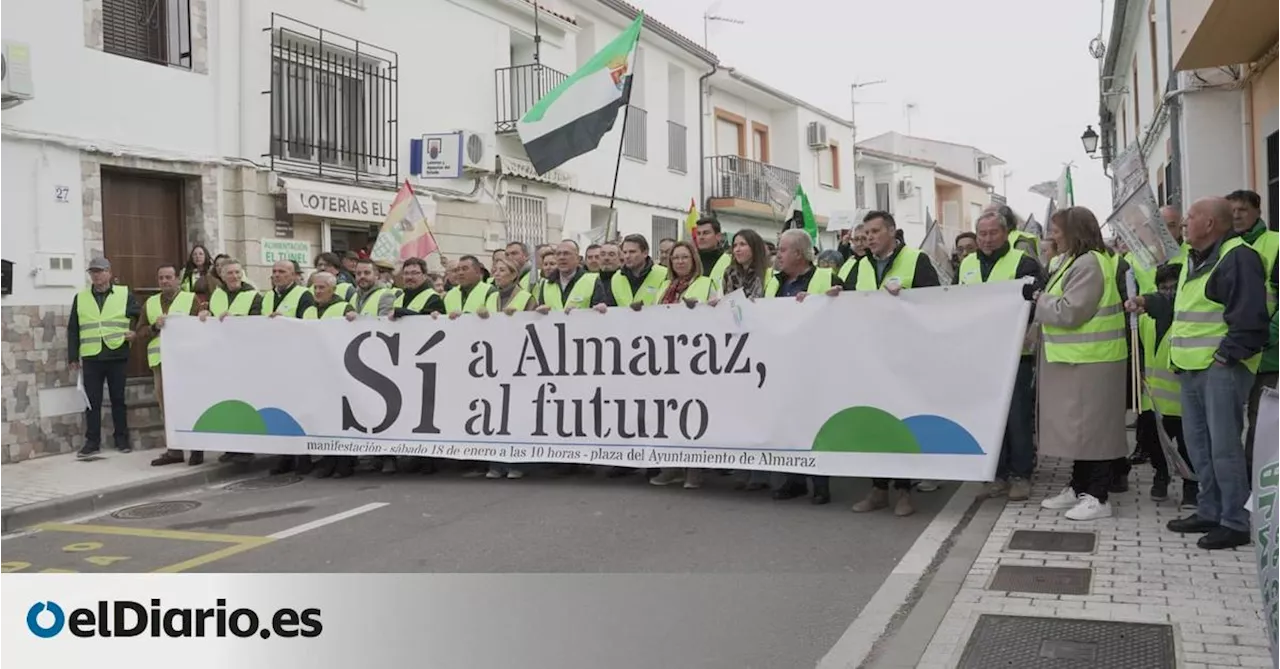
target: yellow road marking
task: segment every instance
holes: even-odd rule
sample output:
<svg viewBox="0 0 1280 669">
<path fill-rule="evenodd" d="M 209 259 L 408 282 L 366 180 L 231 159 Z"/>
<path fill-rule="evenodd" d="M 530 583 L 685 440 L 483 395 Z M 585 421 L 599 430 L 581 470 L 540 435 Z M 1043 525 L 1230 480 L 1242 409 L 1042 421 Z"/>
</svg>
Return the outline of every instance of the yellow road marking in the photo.
<svg viewBox="0 0 1280 669">
<path fill-rule="evenodd" d="M 174 564 L 154 570 L 152 573 L 178 573 L 206 565 L 274 542 L 274 539 L 266 538 L 251 538 L 251 541 L 245 541 L 202 555 Z"/>
<path fill-rule="evenodd" d="M 100 542 L 79 542 L 62 547 L 63 552 L 85 552 L 94 551 L 102 548 L 103 544 Z"/>
<path fill-rule="evenodd" d="M 257 544 L 263 541 L 263 537 L 254 536 L 182 531 L 146 528 L 83 524 L 45 523 L 37 525 L 34 529 L 56 532 L 124 536 L 183 541 L 241 544 Z"/>
</svg>

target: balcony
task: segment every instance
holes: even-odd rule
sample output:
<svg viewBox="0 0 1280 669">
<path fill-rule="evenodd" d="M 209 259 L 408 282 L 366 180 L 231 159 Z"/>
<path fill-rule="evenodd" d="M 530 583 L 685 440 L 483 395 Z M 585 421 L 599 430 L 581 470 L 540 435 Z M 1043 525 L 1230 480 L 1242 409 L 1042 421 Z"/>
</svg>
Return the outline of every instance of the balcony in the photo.
<svg viewBox="0 0 1280 669">
<path fill-rule="evenodd" d="M 272 171 L 329 177 L 360 182 L 396 182 L 398 175 L 398 57 L 396 53 L 274 13 L 271 24 L 270 149 L 268 156 Z"/>
<path fill-rule="evenodd" d="M 707 158 L 707 192 L 711 209 L 757 217 L 772 218 L 784 217 L 788 214 L 799 179 L 799 173 L 772 165 L 735 156 L 715 156 Z"/>
<path fill-rule="evenodd" d="M 495 69 L 496 132 L 500 134 L 515 132 L 517 123 L 541 98 L 567 79 L 567 75 L 551 68 L 538 64 L 527 64 Z"/>
</svg>

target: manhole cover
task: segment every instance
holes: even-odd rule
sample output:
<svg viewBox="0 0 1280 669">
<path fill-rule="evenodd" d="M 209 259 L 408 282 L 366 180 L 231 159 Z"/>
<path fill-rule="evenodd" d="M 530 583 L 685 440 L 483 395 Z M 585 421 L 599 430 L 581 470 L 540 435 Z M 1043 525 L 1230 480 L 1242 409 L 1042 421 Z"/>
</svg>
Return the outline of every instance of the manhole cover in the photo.
<svg viewBox="0 0 1280 669">
<path fill-rule="evenodd" d="M 271 476 L 243 481 L 226 486 L 225 490 L 230 491 L 254 491 L 270 489 L 282 487 L 297 483 L 303 480 L 302 476 L 292 475 L 281 475 L 279 476 Z"/>
<path fill-rule="evenodd" d="M 1023 530 L 1015 530 L 1007 547 L 1011 551 L 1075 552 L 1080 553 L 1091 553 L 1095 550 L 1096 542 L 1096 534 L 1087 532 L 1066 532 Z"/>
<path fill-rule="evenodd" d="M 1019 669 L 1061 669 L 1083 667 L 1094 669 L 1166 669 L 1176 665 L 1173 632 L 1169 625 L 1112 622 L 983 614 L 979 618 L 958 665 L 958 669 L 990 669 L 994 667 L 1015 667 Z"/>
<path fill-rule="evenodd" d="M 1084 595 L 1089 593 L 1091 581 L 1091 570 L 1087 568 L 1070 568 L 1000 565 L 987 589 L 993 590 L 1062 595 Z"/>
<path fill-rule="evenodd" d="M 124 520 L 136 520 L 156 518 L 183 513 L 200 507 L 201 503 L 193 501 L 163 501 L 138 505 L 125 508 L 112 513 L 112 517 Z"/>
</svg>

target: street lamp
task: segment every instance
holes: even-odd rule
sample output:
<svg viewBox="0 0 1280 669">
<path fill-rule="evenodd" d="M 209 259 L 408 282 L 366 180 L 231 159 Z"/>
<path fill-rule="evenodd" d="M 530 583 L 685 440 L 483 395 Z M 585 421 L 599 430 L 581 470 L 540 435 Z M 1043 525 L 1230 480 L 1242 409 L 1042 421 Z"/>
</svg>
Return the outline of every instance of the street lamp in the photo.
<svg viewBox="0 0 1280 669">
<path fill-rule="evenodd" d="M 1099 136 L 1094 130 L 1090 124 L 1082 135 L 1081 139 L 1085 152 L 1092 157 L 1096 154 L 1098 148 Z"/>
</svg>

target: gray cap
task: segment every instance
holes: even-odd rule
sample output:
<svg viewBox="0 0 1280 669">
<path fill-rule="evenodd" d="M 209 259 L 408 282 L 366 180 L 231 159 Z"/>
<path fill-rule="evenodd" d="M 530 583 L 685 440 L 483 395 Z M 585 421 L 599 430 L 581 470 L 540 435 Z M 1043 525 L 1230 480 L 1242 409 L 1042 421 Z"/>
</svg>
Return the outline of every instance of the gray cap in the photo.
<svg viewBox="0 0 1280 669">
<path fill-rule="evenodd" d="M 110 262 L 104 257 L 96 257 L 91 259 L 87 268 L 88 271 L 101 270 L 109 271 L 111 268 Z"/>
</svg>

